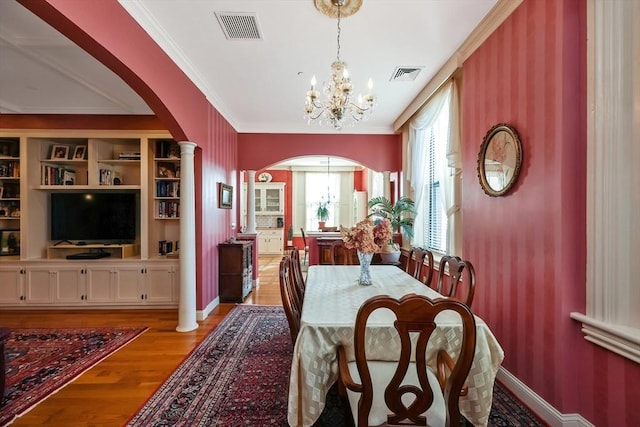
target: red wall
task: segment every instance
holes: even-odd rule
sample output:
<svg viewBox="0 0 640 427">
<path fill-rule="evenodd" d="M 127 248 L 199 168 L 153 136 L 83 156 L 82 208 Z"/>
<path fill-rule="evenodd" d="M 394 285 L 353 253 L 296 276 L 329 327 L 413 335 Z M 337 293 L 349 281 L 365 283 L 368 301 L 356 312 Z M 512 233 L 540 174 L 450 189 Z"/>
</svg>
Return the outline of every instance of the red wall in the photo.
<svg viewBox="0 0 640 427">
<path fill-rule="evenodd" d="M 401 135 L 322 134 L 240 134 L 238 139 L 239 159 L 238 170 L 260 170 L 290 158 L 312 155 L 328 155 L 337 156 L 356 161 L 363 165 L 376 171 L 400 171 L 402 167 Z"/>
<path fill-rule="evenodd" d="M 579 413 L 597 426 L 640 426 L 640 417 L 636 407 L 640 397 L 640 366 L 585 341 L 580 331 L 581 325 L 568 317 L 571 311 L 585 312 L 586 262 L 586 2 L 577 0 L 537 0 L 524 2 L 463 65 L 463 143 L 464 169 L 462 214 L 463 218 L 464 254 L 475 266 L 478 287 L 474 304 L 475 311 L 489 324 L 505 351 L 504 367 L 562 413 Z M 482 138 L 491 126 L 501 122 L 511 123 L 517 130 L 523 143 L 524 165 L 515 189 L 505 197 L 492 198 L 484 194 L 477 180 L 477 157 Z"/>
</svg>

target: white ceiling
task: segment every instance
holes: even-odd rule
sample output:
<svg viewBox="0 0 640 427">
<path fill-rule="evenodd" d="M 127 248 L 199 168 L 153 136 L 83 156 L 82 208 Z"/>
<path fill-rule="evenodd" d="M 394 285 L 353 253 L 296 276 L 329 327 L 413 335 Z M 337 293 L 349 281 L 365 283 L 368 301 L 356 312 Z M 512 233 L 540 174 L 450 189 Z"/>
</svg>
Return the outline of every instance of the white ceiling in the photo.
<svg viewBox="0 0 640 427">
<path fill-rule="evenodd" d="M 336 54 L 336 21 L 316 11 L 313 0 L 118 0 L 195 83 L 238 132 L 301 133 L 333 133 L 333 128 L 307 124 L 303 118 L 304 94 L 314 73 L 320 83 L 326 79 Z M 341 59 L 347 62 L 356 93 L 365 91 L 368 78 L 373 78 L 377 105 L 370 120 L 342 131 L 346 133 L 393 133 L 393 123 L 436 73 L 460 46 L 498 0 L 364 0 L 359 13 L 342 20 Z M 152 114 L 149 108 L 120 78 L 14 1 L 0 0 L 0 113 Z M 227 41 L 214 12 L 245 12 L 255 15 L 262 39 L 250 41 Z M 415 81 L 389 81 L 396 67 L 423 67 Z"/>
</svg>

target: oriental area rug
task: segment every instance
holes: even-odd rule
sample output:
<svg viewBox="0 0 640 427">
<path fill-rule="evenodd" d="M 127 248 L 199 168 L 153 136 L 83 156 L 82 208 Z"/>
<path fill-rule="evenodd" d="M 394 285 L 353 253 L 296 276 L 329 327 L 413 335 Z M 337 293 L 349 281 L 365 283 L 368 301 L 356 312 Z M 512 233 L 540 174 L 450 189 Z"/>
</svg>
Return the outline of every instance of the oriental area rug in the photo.
<svg viewBox="0 0 640 427">
<path fill-rule="evenodd" d="M 239 305 L 231 311 L 219 325 L 201 342 L 145 404 L 138 413 L 129 420 L 127 426 L 287 426 L 288 387 L 292 354 L 292 347 L 286 318 L 282 307 L 271 306 Z M 496 383 L 489 426 L 540 426 L 544 425 L 504 388 Z M 330 427 L 346 426 L 343 409 L 334 386 L 327 397 L 327 406 L 316 425 Z"/>
<path fill-rule="evenodd" d="M 63 329 L 13 329 L 9 338 L 5 343 L 6 371 L 5 399 L 0 405 L 0 426 L 6 425 L 61 388 L 144 332 L 147 328 L 85 328 Z"/>
</svg>

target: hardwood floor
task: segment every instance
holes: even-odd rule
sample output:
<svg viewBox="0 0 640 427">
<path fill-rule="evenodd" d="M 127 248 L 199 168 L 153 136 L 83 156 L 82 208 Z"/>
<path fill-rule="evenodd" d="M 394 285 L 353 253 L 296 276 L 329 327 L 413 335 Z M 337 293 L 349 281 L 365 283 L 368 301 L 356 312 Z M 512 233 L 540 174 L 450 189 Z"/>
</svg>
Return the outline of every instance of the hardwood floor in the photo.
<svg viewBox="0 0 640 427">
<path fill-rule="evenodd" d="M 44 310 L 34 311 L 28 310 L 0 311 L 0 325 L 12 328 L 49 327 L 133 326 L 148 326 L 148 330 L 133 341 L 113 354 L 15 421 L 12 426 L 122 426 L 146 401 L 200 341 L 215 328 L 228 312 L 233 308 L 234 304 L 220 304 L 200 325 L 197 330 L 185 333 L 175 332 L 178 317 L 177 310 L 80 310 L 58 311 Z M 244 304 L 269 305 L 281 305 L 278 277 L 280 256 L 267 257 L 262 255 L 259 260 L 259 287 L 246 298 Z"/>
</svg>

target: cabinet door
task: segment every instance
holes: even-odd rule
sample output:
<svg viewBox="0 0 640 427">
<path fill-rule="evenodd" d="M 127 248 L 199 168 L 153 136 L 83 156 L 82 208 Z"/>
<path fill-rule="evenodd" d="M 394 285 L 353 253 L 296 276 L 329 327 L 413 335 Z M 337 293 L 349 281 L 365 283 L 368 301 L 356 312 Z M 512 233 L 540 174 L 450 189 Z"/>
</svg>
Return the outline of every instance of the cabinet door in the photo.
<svg viewBox="0 0 640 427">
<path fill-rule="evenodd" d="M 57 272 L 48 268 L 27 268 L 26 272 L 25 295 L 24 295 L 26 303 L 39 304 L 49 304 L 53 302 L 54 291 L 53 286 Z"/>
<path fill-rule="evenodd" d="M 85 299 L 88 304 L 112 303 L 114 299 L 113 285 L 115 272 L 114 268 L 108 266 L 86 267 L 86 297 Z"/>
<path fill-rule="evenodd" d="M 22 303 L 23 297 L 23 287 L 22 285 L 23 269 L 19 267 L 0 267 L 0 304 L 17 304 Z"/>
<path fill-rule="evenodd" d="M 282 195 L 282 190 L 279 188 L 264 188 L 264 212 L 271 214 L 283 214 Z"/>
<path fill-rule="evenodd" d="M 141 303 L 144 299 L 144 268 L 140 265 L 136 266 L 121 266 L 113 270 L 117 271 L 114 276 L 115 280 L 115 298 L 116 302 L 134 302 Z"/>
<path fill-rule="evenodd" d="M 145 295 L 145 302 L 151 304 L 159 304 L 172 303 L 178 300 L 177 299 L 176 290 L 174 286 L 174 277 L 175 275 L 171 266 L 149 266 L 145 268 L 146 278 L 145 282 L 146 286 Z"/>
<path fill-rule="evenodd" d="M 57 268 L 56 273 L 52 277 L 54 281 L 54 287 L 55 291 L 54 302 L 59 303 L 63 303 L 75 304 L 81 302 L 84 298 L 85 291 L 82 272 L 82 268 L 75 266 L 76 267 L 62 268 Z"/>
</svg>

